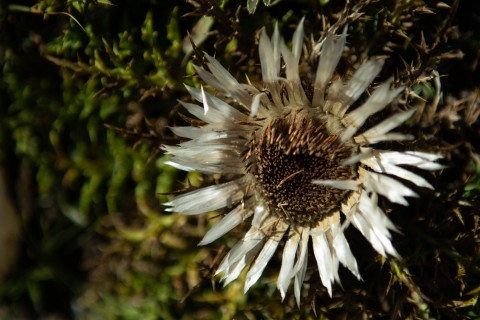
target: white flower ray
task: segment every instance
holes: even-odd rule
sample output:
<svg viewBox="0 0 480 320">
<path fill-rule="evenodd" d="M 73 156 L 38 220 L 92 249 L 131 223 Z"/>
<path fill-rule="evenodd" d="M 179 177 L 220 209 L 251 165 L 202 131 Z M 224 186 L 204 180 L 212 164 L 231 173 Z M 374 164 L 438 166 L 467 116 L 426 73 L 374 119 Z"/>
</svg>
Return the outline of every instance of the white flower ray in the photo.
<svg viewBox="0 0 480 320">
<path fill-rule="evenodd" d="M 302 228 L 301 233 L 300 248 L 297 256 L 297 260 L 293 269 L 292 275 L 294 276 L 294 293 L 297 305 L 300 306 L 301 292 L 301 288 L 303 284 L 306 273 L 308 262 L 308 244 L 310 236 L 310 228 Z"/>
<path fill-rule="evenodd" d="M 246 210 L 245 207 L 249 207 L 242 204 L 237 206 L 226 215 L 218 222 L 205 234 L 203 238 L 198 245 L 201 246 L 206 245 L 216 240 L 237 226 L 243 221 L 248 218 L 252 214 L 251 210 Z"/>
<path fill-rule="evenodd" d="M 316 72 L 314 87 L 314 93 L 312 101 L 312 107 L 318 107 L 322 105 L 324 101 L 325 90 L 341 57 L 346 43 L 346 34 L 347 28 L 346 26 L 338 39 L 335 39 L 336 36 L 332 34 L 328 34 L 322 47 L 319 61 Z"/>
<path fill-rule="evenodd" d="M 279 221 L 279 223 L 274 226 L 272 231 L 274 235 L 269 235 L 268 239 L 264 245 L 262 249 L 255 260 L 254 263 L 247 274 L 245 283 L 244 292 L 247 292 L 251 286 L 257 282 L 264 270 L 267 264 L 270 260 L 277 248 L 281 239 L 283 238 L 284 234 L 288 227 L 288 224 Z"/>
<path fill-rule="evenodd" d="M 402 183 L 394 179 L 384 175 L 368 171 L 362 168 L 359 168 L 360 179 L 365 187 L 366 190 L 380 194 L 384 196 L 392 202 L 400 204 L 408 207 L 408 202 L 404 197 L 418 197 L 418 194 L 402 184 Z"/>
<path fill-rule="evenodd" d="M 368 60 L 354 73 L 352 77 L 344 87 L 341 91 L 340 101 L 343 103 L 339 104 L 336 104 L 331 111 L 340 118 L 343 118 L 346 112 L 353 102 L 355 102 L 371 83 L 381 70 L 385 60 Z"/>
<path fill-rule="evenodd" d="M 363 143 L 374 144 L 383 141 L 390 140 L 411 139 L 414 137 L 410 135 L 395 134 L 390 136 L 386 135 L 393 129 L 397 127 L 408 119 L 413 115 L 417 108 L 413 108 L 405 112 L 397 113 L 391 116 L 379 124 L 368 130 L 364 133 L 354 138 L 355 142 L 359 143 L 359 144 Z"/>
<path fill-rule="evenodd" d="M 320 277 L 322 284 L 326 287 L 330 297 L 332 296 L 332 285 L 337 278 L 338 280 L 338 262 L 334 258 L 332 253 L 330 249 L 330 245 L 325 231 L 322 225 L 318 227 L 314 228 L 309 232 L 312 238 L 314 254 L 316 259 Z"/>
<path fill-rule="evenodd" d="M 357 262 L 351 250 L 347 240 L 344 234 L 344 227 L 337 223 L 332 223 L 330 226 L 331 234 L 332 232 L 333 240 L 332 245 L 335 250 L 335 253 L 339 261 L 353 273 L 357 278 L 357 279 L 361 280 L 361 276 L 359 271 Z"/>
<path fill-rule="evenodd" d="M 284 300 L 290 281 L 292 277 L 295 256 L 300 240 L 300 236 L 296 230 L 291 227 L 288 237 L 288 239 L 285 245 L 282 258 L 282 262 L 280 270 L 277 281 L 277 287 L 280 292 L 282 297 L 282 301 Z"/>
<path fill-rule="evenodd" d="M 244 183 L 243 179 L 238 179 L 233 181 L 218 185 L 202 188 L 176 197 L 170 201 L 163 204 L 172 208 L 166 208 L 166 211 L 175 212 L 182 212 L 183 214 L 192 215 L 208 212 L 230 206 L 240 200 L 244 194 Z"/>
</svg>

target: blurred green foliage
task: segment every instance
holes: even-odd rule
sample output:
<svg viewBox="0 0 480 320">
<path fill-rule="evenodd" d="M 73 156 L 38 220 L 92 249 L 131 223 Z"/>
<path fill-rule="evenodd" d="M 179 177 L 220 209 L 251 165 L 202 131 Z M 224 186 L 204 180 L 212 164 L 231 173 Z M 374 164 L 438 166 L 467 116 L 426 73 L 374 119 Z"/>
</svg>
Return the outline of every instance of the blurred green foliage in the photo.
<svg viewBox="0 0 480 320">
<path fill-rule="evenodd" d="M 213 281 L 213 274 L 221 256 L 241 237 L 241 230 L 234 231 L 214 246 L 201 249 L 196 245 L 217 215 L 194 218 L 163 212 L 161 205 L 173 191 L 212 182 L 197 173 L 185 175 L 165 165 L 160 145 L 177 141 L 165 128 L 184 121 L 177 114 L 177 99 L 189 100 L 182 83 L 199 84 L 190 62 L 187 35 L 206 14 L 213 18 L 199 26 L 212 32 L 198 39 L 205 42 L 199 49 L 214 55 L 243 81 L 245 72 L 255 81 L 259 74 L 255 42 L 261 26 L 271 29 L 276 20 L 284 33 L 292 33 L 297 22 L 306 15 L 306 29 L 316 35 L 322 30 L 321 16 L 333 23 L 345 5 L 345 1 L 263 1 L 264 6 L 257 6 L 260 1 L 171 1 L 149 0 L 136 1 L 54 0 L 9 0 L 0 2 L 0 167 L 8 172 L 7 181 L 23 228 L 17 239 L 21 246 L 17 261 L 0 284 L 0 318 L 159 319 L 316 319 L 367 314 L 373 317 L 388 317 L 384 308 L 387 298 L 392 306 L 392 317 L 428 318 L 457 316 L 478 317 L 478 271 L 478 239 L 473 244 L 477 229 L 470 208 L 478 202 L 478 164 L 465 190 L 469 207 L 452 207 L 429 218 L 428 204 L 417 206 L 425 215 L 404 218 L 405 236 L 398 245 L 407 255 L 402 263 L 381 260 L 369 249 L 363 252 L 362 272 L 365 284 L 346 279 L 344 292 L 339 287 L 331 300 L 313 275 L 305 292 L 302 308 L 298 309 L 289 295 L 283 305 L 274 284 L 279 260 L 274 261 L 266 276 L 245 296 L 241 280 L 223 289 Z M 357 20 L 352 28 L 351 64 L 365 51 L 392 53 L 387 65 L 388 75 L 398 71 L 398 76 L 430 99 L 435 95 L 431 82 L 417 82 L 423 71 L 441 67 L 439 56 L 451 48 L 440 48 L 432 53 L 420 48 L 421 33 L 431 36 L 447 14 L 422 13 L 421 9 L 434 3 L 419 1 L 389 1 L 386 5 L 376 2 L 366 7 L 365 18 Z M 438 270 L 446 283 L 422 281 L 421 275 L 434 260 L 446 259 Z M 434 300 L 423 293 L 432 282 L 444 293 Z M 459 200 L 451 195 L 457 176 L 443 183 L 452 202 Z M 407 227 L 418 224 L 428 229 L 423 238 Z M 444 232 L 452 244 L 438 243 L 435 234 Z M 411 32 L 406 38 L 394 32 L 408 24 Z M 480 39 L 475 33 L 466 50 L 473 50 Z M 457 210 L 464 221 L 462 229 L 451 213 Z M 462 85 L 470 90 L 479 84 L 473 80 Z M 389 50 L 381 51 L 383 42 L 393 43 Z M 202 62 L 194 52 L 192 60 L 198 65 Z M 420 244 L 415 250 L 408 250 L 417 240 Z M 416 58 L 430 62 L 419 66 Z M 453 88 L 459 91 L 463 88 L 457 82 Z M 480 24 L 476 19 L 470 31 Z M 467 73 L 473 79 L 476 71 Z M 436 141 L 445 148 L 446 142 Z"/>
<path fill-rule="evenodd" d="M 1 47 L 2 75 L 0 86 L 2 99 L 1 118 L 2 141 L 1 155 L 2 165 L 9 169 L 11 182 L 18 185 L 16 199 L 22 219 L 24 234 L 19 237 L 25 253 L 20 258 L 20 269 L 8 276 L 0 288 L 1 299 L 10 305 L 8 313 L 23 312 L 27 315 L 59 313 L 69 317 L 75 313 L 69 306 L 82 289 L 82 283 L 86 278 L 83 245 L 96 245 L 94 238 L 102 221 L 112 215 L 138 220 L 155 215 L 157 219 L 160 211 L 157 193 L 171 191 L 175 172 L 154 157 L 162 141 L 158 133 L 152 132 L 151 142 L 157 140 L 153 145 L 144 143 L 132 148 L 133 142 L 104 125 L 123 127 L 132 118 L 131 132 L 140 132 L 144 117 L 136 115 L 145 111 L 128 106 L 133 102 L 143 100 L 145 104 L 150 104 L 150 112 L 158 117 L 165 117 L 170 108 L 159 107 L 153 97 L 161 95 L 174 84 L 181 83 L 181 69 L 168 67 L 179 65 L 181 58 L 181 38 L 175 8 L 156 5 L 156 1 L 146 2 L 136 13 L 128 6 L 112 6 L 106 1 L 40 1 L 30 6 L 1 2 Z M 139 227 L 140 236 L 155 236 L 159 229 L 145 230 Z M 143 221 L 148 228 L 155 226 Z M 106 302 L 102 306 L 111 308 Z M 25 172 L 23 180 L 18 179 Z"/>
</svg>

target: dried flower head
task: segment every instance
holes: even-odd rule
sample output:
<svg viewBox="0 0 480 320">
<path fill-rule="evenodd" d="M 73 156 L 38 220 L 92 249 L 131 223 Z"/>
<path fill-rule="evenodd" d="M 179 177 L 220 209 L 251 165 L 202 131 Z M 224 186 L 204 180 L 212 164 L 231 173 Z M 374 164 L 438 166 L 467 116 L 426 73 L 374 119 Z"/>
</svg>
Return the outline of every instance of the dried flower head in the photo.
<svg viewBox="0 0 480 320">
<path fill-rule="evenodd" d="M 330 32 L 322 43 L 318 66 L 313 76 L 300 77 L 299 68 L 303 43 L 303 20 L 294 33 L 291 50 L 286 46 L 276 27 L 272 39 L 262 30 L 259 46 L 263 85 L 260 89 L 251 84 L 241 84 L 213 57 L 206 55 L 209 71 L 195 67 L 198 74 L 207 84 L 238 103 L 237 108 L 201 89 L 186 86 L 190 94 L 204 106 L 181 102 L 187 111 L 205 123 L 199 127 L 192 126 L 171 128 L 175 134 L 189 140 L 176 146 L 164 146 L 165 150 L 172 156 L 167 163 L 182 170 L 222 174 L 233 179 L 228 182 L 203 188 L 178 196 L 166 204 L 168 210 L 193 215 L 229 208 L 229 212 L 207 232 L 200 244 L 205 245 L 217 239 L 247 219 L 251 224 L 250 229 L 225 257 L 217 270 L 225 284 L 235 280 L 244 268 L 251 265 L 246 277 L 245 292 L 256 283 L 282 239 L 286 239 L 277 285 L 283 299 L 292 279 L 296 301 L 300 304 L 301 290 L 307 268 L 308 244 L 311 239 L 321 281 L 331 295 L 333 281 L 339 281 L 338 269 L 341 262 L 360 280 L 357 263 L 343 231 L 351 224 L 360 231 L 379 254 L 399 257 L 391 242 L 391 230 L 397 230 L 377 203 L 379 194 L 392 202 L 407 206 L 406 197 L 417 197 L 416 193 L 401 181 L 408 181 L 418 186 L 433 189 L 432 185 L 420 176 L 403 167 L 407 166 L 430 170 L 441 169 L 441 165 L 435 162 L 442 156 L 416 151 L 401 152 L 373 149 L 378 142 L 412 139 L 412 136 L 391 131 L 413 116 L 414 110 L 394 114 L 368 129 L 360 130 L 368 118 L 386 107 L 403 91 L 402 87 L 392 88 L 393 77 L 382 84 L 359 106 L 349 112 L 349 108 L 365 92 L 382 68 L 383 59 L 365 61 L 347 81 L 333 75 L 346 43 L 346 27 L 339 37 Z"/>
</svg>

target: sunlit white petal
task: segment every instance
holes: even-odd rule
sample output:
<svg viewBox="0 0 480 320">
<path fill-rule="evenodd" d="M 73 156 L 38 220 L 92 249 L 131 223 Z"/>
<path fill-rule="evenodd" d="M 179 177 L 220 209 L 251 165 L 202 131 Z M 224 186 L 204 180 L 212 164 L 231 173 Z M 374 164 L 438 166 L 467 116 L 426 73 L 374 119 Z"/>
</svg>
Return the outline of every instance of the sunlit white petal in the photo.
<svg viewBox="0 0 480 320">
<path fill-rule="evenodd" d="M 335 278 L 338 278 L 338 267 L 332 257 L 332 254 L 330 250 L 329 242 L 322 227 L 311 230 L 311 234 L 313 246 L 314 253 L 316 260 L 319 272 L 320 277 L 322 284 L 326 287 L 328 292 L 331 297 L 332 295 L 332 285 L 334 282 Z"/>
<path fill-rule="evenodd" d="M 277 287 L 281 294 L 283 300 L 284 298 L 292 277 L 294 262 L 295 257 L 300 239 L 299 235 L 296 231 L 292 229 L 289 234 L 283 253 L 282 262 L 280 270 L 277 281 Z"/>
<path fill-rule="evenodd" d="M 417 109 L 413 108 L 405 112 L 395 114 L 383 121 L 379 124 L 368 130 L 361 135 L 364 140 L 371 144 L 375 143 L 375 141 L 384 141 L 377 139 L 380 137 L 388 133 L 393 129 L 397 127 L 408 119 L 413 115 L 416 110 Z"/>
<path fill-rule="evenodd" d="M 208 231 L 198 245 L 205 245 L 210 243 L 216 240 L 235 227 L 241 223 L 242 221 L 250 216 L 249 212 L 246 211 L 242 205 L 238 205 L 225 216 Z"/>
<path fill-rule="evenodd" d="M 219 185 L 211 186 L 180 195 L 165 204 L 167 206 L 172 207 L 167 209 L 167 211 L 177 212 L 181 212 L 185 214 L 196 214 L 208 212 L 229 206 L 240 199 L 243 195 L 242 187 L 243 183 L 240 179 Z"/>
<path fill-rule="evenodd" d="M 267 264 L 276 250 L 280 241 L 284 234 L 288 226 L 287 224 L 280 223 L 282 224 L 277 225 L 273 232 L 274 234 L 269 237 L 259 254 L 254 263 L 247 274 L 244 292 L 247 292 L 252 285 L 255 284 L 260 277 Z"/>
<path fill-rule="evenodd" d="M 359 170 L 360 176 L 364 185 L 366 189 L 382 195 L 388 198 L 392 202 L 408 206 L 408 202 L 404 197 L 419 197 L 416 193 L 404 185 L 400 182 L 394 179 L 387 176 L 367 171 L 361 168 Z"/>
<path fill-rule="evenodd" d="M 317 67 L 314 86 L 314 95 L 312 101 L 312 105 L 314 108 L 323 104 L 325 90 L 341 57 L 345 46 L 347 27 L 345 27 L 342 34 L 336 40 L 336 36 L 332 34 L 328 34 L 323 44 L 319 62 Z"/>
</svg>

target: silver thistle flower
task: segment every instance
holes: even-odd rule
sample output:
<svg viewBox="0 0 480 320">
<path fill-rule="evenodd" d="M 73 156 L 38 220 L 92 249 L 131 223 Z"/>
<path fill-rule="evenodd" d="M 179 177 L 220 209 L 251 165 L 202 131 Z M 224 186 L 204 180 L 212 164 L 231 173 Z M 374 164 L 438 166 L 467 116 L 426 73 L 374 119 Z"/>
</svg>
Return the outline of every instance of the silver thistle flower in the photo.
<svg viewBox="0 0 480 320">
<path fill-rule="evenodd" d="M 399 257 L 391 241 L 391 231 L 398 230 L 377 204 L 378 195 L 384 196 L 391 202 L 409 206 L 406 197 L 417 197 L 416 193 L 400 181 L 404 179 L 418 186 L 433 189 L 425 179 L 403 167 L 404 165 L 427 170 L 436 170 L 443 167 L 435 162 L 442 156 L 416 151 L 401 152 L 373 149 L 377 142 L 412 139 L 412 136 L 392 131 L 413 115 L 414 109 L 394 115 L 366 130 L 358 131 L 369 117 L 383 109 L 402 92 L 404 88 L 391 88 L 393 77 L 382 84 L 358 107 L 347 113 L 348 109 L 366 90 L 382 68 L 383 60 L 371 60 L 364 62 L 348 81 L 332 77 L 345 46 L 346 28 L 340 36 L 329 33 L 322 44 L 318 65 L 314 79 L 300 79 L 299 68 L 304 36 L 303 19 L 294 33 L 291 50 L 287 47 L 276 28 L 271 39 L 262 31 L 259 44 L 259 51 L 264 88 L 259 89 L 251 84 L 241 84 L 213 57 L 206 55 L 209 71 L 194 67 L 205 82 L 226 97 L 233 98 L 239 105 L 238 109 L 201 89 L 186 86 L 190 94 L 204 106 L 181 102 L 187 111 L 205 123 L 199 127 L 190 126 L 171 128 L 175 134 L 189 140 L 176 146 L 164 146 L 165 151 L 172 155 L 168 163 L 181 170 L 223 174 L 234 177 L 230 182 L 203 188 L 176 197 L 167 203 L 167 210 L 192 215 L 229 208 L 230 212 L 209 230 L 199 245 L 207 245 L 249 218 L 251 226 L 245 236 L 227 254 L 217 270 L 225 285 L 236 279 L 245 267 L 251 265 L 246 277 L 245 292 L 258 280 L 282 239 L 286 237 L 277 285 L 283 299 L 292 279 L 297 304 L 300 304 L 301 290 L 307 267 L 308 243 L 311 239 L 321 281 L 331 296 L 333 282 L 339 282 L 338 268 L 340 262 L 360 280 L 358 265 L 343 231 L 351 224 L 360 231 L 379 254 Z M 284 65 L 285 75 L 280 74 Z"/>
</svg>

